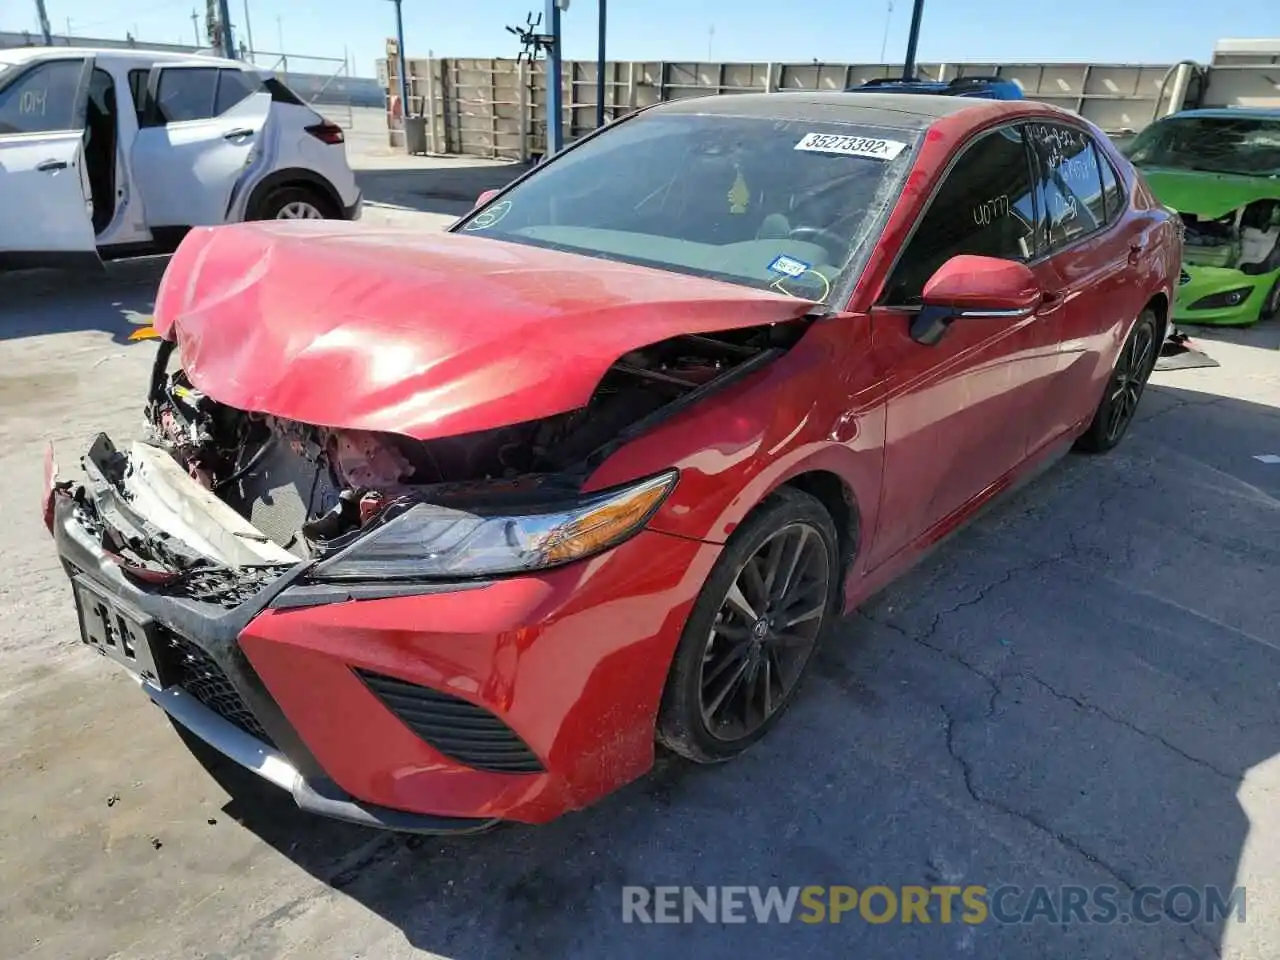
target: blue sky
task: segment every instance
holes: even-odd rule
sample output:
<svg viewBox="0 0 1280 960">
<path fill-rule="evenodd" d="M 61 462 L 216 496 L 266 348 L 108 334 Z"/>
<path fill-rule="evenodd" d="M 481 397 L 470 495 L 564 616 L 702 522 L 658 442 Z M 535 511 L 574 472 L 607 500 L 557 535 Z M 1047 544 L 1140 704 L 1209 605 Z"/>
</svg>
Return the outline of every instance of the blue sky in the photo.
<svg viewBox="0 0 1280 960">
<path fill-rule="evenodd" d="M 1072 0 L 1038 4 L 1025 0 L 927 0 L 919 51 L 921 60 L 1170 62 L 1185 58 L 1207 61 L 1216 38 L 1280 36 L 1280 0 Z M 708 43 L 715 60 L 879 62 L 886 22 L 885 0 L 610 0 L 608 17 L 610 58 L 683 61 L 707 59 Z M 387 0 L 249 0 L 255 48 L 277 51 L 282 27 L 286 53 L 339 58 L 349 49 L 355 73 L 368 76 L 394 27 L 393 4 Z M 451 5 L 438 0 L 404 0 L 406 46 L 410 55 L 513 56 L 518 48 L 503 26 L 523 22 L 529 9 L 541 9 L 544 0 L 471 0 Z M 68 17 L 75 34 L 121 37 L 129 30 L 145 41 L 192 41 L 191 6 L 204 10 L 204 1 L 180 3 L 151 0 L 45 0 L 55 32 L 65 32 Z M 564 18 L 565 56 L 575 58 L 595 57 L 597 0 L 573 0 Z M 911 0 L 895 0 L 889 21 L 888 60 L 902 56 L 910 18 Z M 35 0 L 7 0 L 0 15 L 0 29 L 36 29 Z M 229 0 L 235 27 L 242 27 L 244 0 Z"/>
</svg>

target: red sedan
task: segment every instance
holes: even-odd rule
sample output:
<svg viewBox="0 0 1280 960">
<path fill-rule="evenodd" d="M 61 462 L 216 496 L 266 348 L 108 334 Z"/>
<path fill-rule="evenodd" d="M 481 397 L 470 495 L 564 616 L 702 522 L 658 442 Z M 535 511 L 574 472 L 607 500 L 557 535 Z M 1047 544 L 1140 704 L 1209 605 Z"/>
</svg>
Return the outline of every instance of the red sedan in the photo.
<svg viewBox="0 0 1280 960">
<path fill-rule="evenodd" d="M 44 514 L 72 583 L 84 641 L 125 666 L 178 725 L 284 788 L 302 809 L 393 829 L 466 833 L 505 820 L 539 823 L 597 800 L 651 768 L 657 743 L 698 763 L 728 760 L 765 735 L 793 700 L 820 640 L 847 613 L 987 503 L 1072 448 L 1106 452 L 1126 434 L 1164 335 L 1180 262 L 1181 234 L 1124 157 L 1087 121 L 1039 103 L 857 93 L 780 93 L 667 102 L 613 123 L 520 178 L 441 234 L 336 223 L 249 224 L 191 231 L 164 274 L 154 321 L 161 340 L 146 402 L 149 436 L 121 450 L 101 435 L 85 458 L 86 481 L 50 480 Z"/>
</svg>

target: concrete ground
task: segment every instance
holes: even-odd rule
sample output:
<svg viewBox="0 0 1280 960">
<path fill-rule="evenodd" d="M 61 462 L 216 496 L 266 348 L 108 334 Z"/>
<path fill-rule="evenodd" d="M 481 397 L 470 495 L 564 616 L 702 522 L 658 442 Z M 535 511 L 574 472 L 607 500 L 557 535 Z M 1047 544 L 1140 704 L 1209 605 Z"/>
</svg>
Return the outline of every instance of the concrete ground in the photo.
<svg viewBox="0 0 1280 960">
<path fill-rule="evenodd" d="M 91 280 L 33 275 L 0 279 L 0 623 L 0 915 L 0 957 L 56 960 L 312 958 L 706 957 L 1126 958 L 1274 960 L 1280 953 L 1280 714 L 1280 589 L 1280 467 L 1254 458 L 1280 452 L 1280 327 L 1198 336 L 1220 368 L 1157 374 L 1130 437 L 1105 458 L 1073 456 L 970 528 L 835 632 L 795 709 L 759 747 L 730 765 L 700 770 L 672 761 L 594 808 L 540 828 L 509 827 L 468 841 L 393 836 L 301 816 L 285 796 L 232 768 L 205 773 L 129 679 L 79 644 L 69 591 L 36 513 L 46 439 L 70 465 L 99 428 L 123 438 L 136 431 L 153 345 L 126 339 L 149 312 L 162 263 L 138 261 Z M 1245 923 L 869 924 L 851 914 L 839 925 L 626 925 L 621 920 L 622 885 L 942 885 L 1246 887 Z M 370 213 L 434 228 L 465 208 L 466 165 L 388 158 L 371 175 L 387 205 Z"/>
</svg>

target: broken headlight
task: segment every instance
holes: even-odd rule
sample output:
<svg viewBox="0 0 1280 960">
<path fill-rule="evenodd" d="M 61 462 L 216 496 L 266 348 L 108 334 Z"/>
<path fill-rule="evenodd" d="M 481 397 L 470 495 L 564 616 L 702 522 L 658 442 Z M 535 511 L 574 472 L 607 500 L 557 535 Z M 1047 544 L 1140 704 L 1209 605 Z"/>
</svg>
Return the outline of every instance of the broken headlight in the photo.
<svg viewBox="0 0 1280 960">
<path fill-rule="evenodd" d="M 547 511 L 502 515 L 486 515 L 424 502 L 413 506 L 313 568 L 314 578 L 329 581 L 431 579 L 452 579 L 514 573 L 551 567 L 592 556 L 621 542 L 640 530 L 674 488 L 678 474 L 672 470 L 637 483 L 592 494 L 573 504 Z"/>
</svg>

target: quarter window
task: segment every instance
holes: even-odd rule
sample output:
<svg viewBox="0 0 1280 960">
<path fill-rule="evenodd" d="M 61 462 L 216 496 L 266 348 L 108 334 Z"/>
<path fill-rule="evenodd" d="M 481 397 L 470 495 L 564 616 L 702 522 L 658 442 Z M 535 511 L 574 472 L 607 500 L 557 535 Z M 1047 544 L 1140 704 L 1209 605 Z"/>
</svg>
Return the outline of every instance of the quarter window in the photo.
<svg viewBox="0 0 1280 960">
<path fill-rule="evenodd" d="M 1095 143 L 1102 179 L 1106 219 L 1108 223 L 1114 221 L 1119 215 L 1125 204 L 1124 192 L 1114 168 L 1103 152 Z"/>
<path fill-rule="evenodd" d="M 886 288 L 886 303 L 905 305 L 919 303 L 923 287 L 936 270 L 954 256 L 965 254 L 1026 261 L 1037 254 L 1037 220 L 1028 155 L 1020 128 L 1006 127 L 984 135 L 969 146 L 951 168 L 898 262 Z"/>
<path fill-rule="evenodd" d="M 18 134 L 73 130 L 80 129 L 83 124 L 78 110 L 77 95 L 84 64 L 84 60 L 66 60 L 44 63 L 24 74 L 0 92 L 0 134 Z"/>
<path fill-rule="evenodd" d="M 1037 162 L 1038 180 L 1037 190 L 1041 199 L 1041 207 L 1046 213 L 1048 240 L 1051 248 L 1065 245 L 1102 227 L 1106 222 L 1102 180 L 1092 139 L 1087 133 L 1062 124 L 1034 123 L 1028 126 L 1028 135 Z"/>
</svg>

